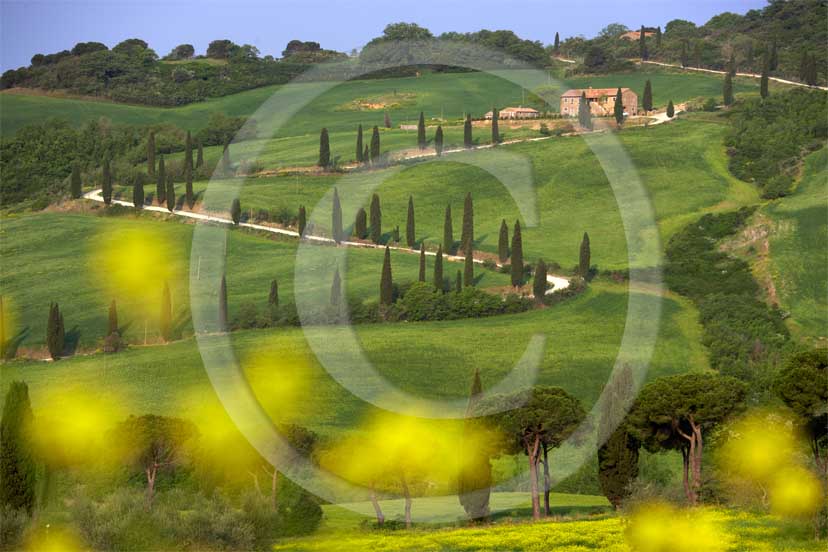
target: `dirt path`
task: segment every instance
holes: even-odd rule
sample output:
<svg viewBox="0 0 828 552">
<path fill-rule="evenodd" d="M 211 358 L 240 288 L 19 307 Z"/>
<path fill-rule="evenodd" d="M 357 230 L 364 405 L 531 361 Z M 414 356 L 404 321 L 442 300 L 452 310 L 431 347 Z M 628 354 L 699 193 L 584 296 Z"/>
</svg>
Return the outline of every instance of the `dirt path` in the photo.
<svg viewBox="0 0 828 552">
<path fill-rule="evenodd" d="M 170 211 L 164 207 L 153 205 L 144 205 L 143 210 L 148 211 L 174 215 L 207 222 L 212 222 L 229 226 L 234 225 L 232 220 L 218 216 L 183 210 L 176 210 Z M 277 227 L 241 222 L 238 226 L 245 228 L 296 238 L 301 238 L 298 232 Z M 569 280 L 560 276 L 548 275 L 547 280 L 550 286 L 546 294 L 550 294 L 555 291 L 568 288 L 570 284 Z M 339 245 L 349 247 L 384 249 L 386 245 L 380 245 L 371 243 L 348 241 L 342 241 Z M 329 244 L 336 243 L 330 237 L 306 235 L 302 238 L 311 242 Z M 102 189 L 96 189 L 84 194 L 84 198 L 90 200 L 103 203 Z M 388 246 L 392 250 L 412 254 L 419 255 L 419 251 L 407 247 L 395 246 Z M 457 262 L 463 262 L 466 257 L 459 255 L 444 255 L 444 259 Z M 112 199 L 111 203 L 129 207 L 133 207 L 132 203 L 127 201 Z M 473 258 L 475 264 L 483 264 L 485 259 Z M 436 252 L 426 251 L 426 256 L 436 256 Z M 496 263 L 497 267 L 502 268 L 502 264 Z"/>
<path fill-rule="evenodd" d="M 724 75 L 727 71 L 716 70 L 694 67 L 682 67 L 681 65 L 652 61 L 645 61 L 637 60 L 638 63 L 655 65 L 681 69 L 689 71 L 703 72 L 708 73 Z M 769 80 L 785 84 L 802 87 L 824 90 L 828 90 L 828 87 L 824 86 L 811 86 L 804 83 L 788 80 L 776 77 L 769 76 Z M 745 73 L 737 72 L 735 76 L 739 76 L 753 78 L 761 78 L 761 74 Z"/>
</svg>

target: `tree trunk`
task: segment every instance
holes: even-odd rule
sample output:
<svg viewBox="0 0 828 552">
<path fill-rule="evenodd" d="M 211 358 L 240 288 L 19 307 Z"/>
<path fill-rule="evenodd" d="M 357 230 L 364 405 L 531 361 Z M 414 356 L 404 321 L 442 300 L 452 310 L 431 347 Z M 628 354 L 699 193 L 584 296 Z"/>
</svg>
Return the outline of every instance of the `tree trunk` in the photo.
<svg viewBox="0 0 828 552">
<path fill-rule="evenodd" d="M 146 495 L 147 507 L 151 507 L 153 501 L 154 493 L 154 487 L 156 479 L 157 473 L 157 465 L 154 465 L 145 469 L 147 480 L 147 491 Z"/>
<path fill-rule="evenodd" d="M 539 436 L 535 435 L 532 442 L 525 440 L 527 449 L 530 471 L 531 495 L 532 503 L 533 519 L 540 520 L 540 507 L 538 481 L 538 460 Z"/>
<path fill-rule="evenodd" d="M 277 511 L 277 505 L 278 507 L 277 498 L 278 469 L 277 471 L 274 467 L 271 477 L 271 506 L 273 511 Z"/>
<path fill-rule="evenodd" d="M 689 451 L 687 447 L 683 447 L 681 451 L 683 463 L 683 486 L 685 493 L 688 502 L 692 502 L 691 490 L 689 483 Z"/>
<path fill-rule="evenodd" d="M 544 510 L 546 517 L 551 515 L 550 499 L 551 487 L 551 480 L 548 456 L 548 446 L 544 442 L 543 447 L 544 482 Z"/>
<path fill-rule="evenodd" d="M 385 517 L 378 502 L 375 490 L 372 485 L 370 488 L 370 500 L 375 512 L 376 517 L 379 528 L 384 525 Z"/>
<path fill-rule="evenodd" d="M 410 490 L 404 475 L 400 475 L 400 480 L 402 488 L 405 501 L 404 512 L 406 529 L 411 529 L 411 499 Z"/>
<path fill-rule="evenodd" d="M 684 480 L 685 490 L 689 503 L 694 506 L 697 504 L 699 491 L 701 486 L 701 460 L 703 444 L 702 441 L 701 428 L 695 424 L 692 416 L 688 416 L 688 420 L 691 428 L 690 434 L 684 433 L 676 422 L 675 429 L 680 436 L 688 441 L 689 446 L 689 450 L 683 449 L 682 452 L 684 459 Z M 689 482 L 688 479 L 688 470 L 689 472 Z"/>
<path fill-rule="evenodd" d="M 701 428 L 693 423 L 693 433 L 695 440 L 695 455 L 690 459 L 693 464 L 693 479 L 692 483 L 694 499 L 697 503 L 700 494 L 702 482 L 702 477 L 701 473 L 702 465 L 703 440 L 701 430 Z"/>
</svg>

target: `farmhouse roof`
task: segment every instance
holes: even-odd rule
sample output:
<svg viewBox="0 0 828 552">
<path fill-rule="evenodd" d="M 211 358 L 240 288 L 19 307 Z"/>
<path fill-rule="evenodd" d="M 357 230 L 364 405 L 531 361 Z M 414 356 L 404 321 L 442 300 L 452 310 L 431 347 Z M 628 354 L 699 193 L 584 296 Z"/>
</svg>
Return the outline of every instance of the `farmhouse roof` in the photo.
<svg viewBox="0 0 828 552">
<path fill-rule="evenodd" d="M 611 95 L 614 96 L 617 92 L 618 88 L 589 88 L 585 89 L 571 89 L 565 92 L 561 97 L 581 97 L 584 93 L 588 99 L 593 99 Z M 622 93 L 629 91 L 631 90 L 628 88 L 621 88 Z"/>
</svg>

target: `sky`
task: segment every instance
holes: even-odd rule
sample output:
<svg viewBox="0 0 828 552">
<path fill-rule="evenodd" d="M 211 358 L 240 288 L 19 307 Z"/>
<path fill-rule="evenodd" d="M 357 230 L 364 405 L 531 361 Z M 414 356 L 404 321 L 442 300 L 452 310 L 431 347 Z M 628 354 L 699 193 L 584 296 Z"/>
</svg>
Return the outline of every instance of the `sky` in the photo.
<svg viewBox="0 0 828 552">
<path fill-rule="evenodd" d="M 98 41 L 111 47 L 126 38 L 142 38 L 162 57 L 180 43 L 194 44 L 197 54 L 203 54 L 210 41 L 224 37 L 240 44 L 253 44 L 263 54 L 278 57 L 290 39 L 318 41 L 325 48 L 348 52 L 380 34 L 386 24 L 400 21 L 415 22 L 437 34 L 447 31 L 471 32 L 483 29 L 510 29 L 523 38 L 551 43 L 557 30 L 562 38 L 580 35 L 592 37 L 609 23 L 617 22 L 631 27 L 664 25 L 671 19 L 686 19 L 701 25 L 712 16 L 725 11 L 740 13 L 764 6 L 767 0 L 590 0 L 588 4 L 582 0 L 396 0 L 392 1 L 368 0 L 175 1 L 110 1 L 0 0 L 0 70 L 26 66 L 35 53 L 47 54 L 71 48 L 77 42 Z"/>
</svg>

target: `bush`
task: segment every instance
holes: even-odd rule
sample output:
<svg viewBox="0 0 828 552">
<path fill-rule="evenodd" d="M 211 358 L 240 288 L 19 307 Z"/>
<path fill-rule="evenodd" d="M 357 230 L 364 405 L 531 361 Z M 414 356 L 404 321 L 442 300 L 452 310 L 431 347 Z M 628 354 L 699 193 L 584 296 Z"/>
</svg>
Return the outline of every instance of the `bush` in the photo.
<svg viewBox="0 0 828 552">
<path fill-rule="evenodd" d="M 775 199 L 786 196 L 790 192 L 793 182 L 792 177 L 787 174 L 780 174 L 770 178 L 763 188 L 762 197 L 765 199 Z"/>
<path fill-rule="evenodd" d="M 718 103 L 716 99 L 712 97 L 708 97 L 703 103 L 702 106 L 702 110 L 706 112 L 712 112 L 716 111 L 718 107 Z"/>
</svg>

